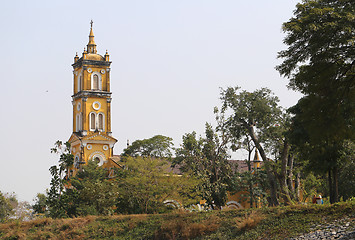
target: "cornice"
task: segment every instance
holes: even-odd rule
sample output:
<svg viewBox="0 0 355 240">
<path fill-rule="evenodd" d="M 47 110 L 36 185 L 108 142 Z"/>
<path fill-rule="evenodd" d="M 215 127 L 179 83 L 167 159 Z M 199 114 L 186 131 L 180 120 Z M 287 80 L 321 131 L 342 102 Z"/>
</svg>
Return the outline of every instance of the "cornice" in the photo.
<svg viewBox="0 0 355 240">
<path fill-rule="evenodd" d="M 111 98 L 111 94 L 113 93 L 109 92 L 100 90 L 92 91 L 83 90 L 73 95 L 72 94 L 72 99 L 75 100 L 79 98 L 95 97 L 104 98 Z"/>
<path fill-rule="evenodd" d="M 101 61 L 89 60 L 85 60 L 82 58 L 80 58 L 77 62 L 73 63 L 72 66 L 74 69 L 82 66 L 94 65 L 95 66 L 107 66 L 109 67 L 111 63 L 111 61 Z"/>
</svg>

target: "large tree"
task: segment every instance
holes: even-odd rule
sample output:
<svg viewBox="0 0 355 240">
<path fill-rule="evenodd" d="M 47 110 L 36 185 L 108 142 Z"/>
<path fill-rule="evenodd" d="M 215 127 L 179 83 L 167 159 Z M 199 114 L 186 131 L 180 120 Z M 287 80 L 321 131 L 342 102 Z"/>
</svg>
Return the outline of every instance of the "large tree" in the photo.
<svg viewBox="0 0 355 240">
<path fill-rule="evenodd" d="M 346 139 L 354 141 L 355 137 L 354 123 L 355 119 L 355 49 L 354 45 L 355 39 L 355 5 L 353 0 L 305 0 L 297 6 L 293 16 L 289 21 L 283 24 L 283 29 L 286 34 L 284 42 L 289 48 L 280 52 L 278 56 L 284 60 L 277 68 L 281 75 L 290 79 L 289 88 L 299 91 L 305 95 L 292 110 L 295 115 L 294 121 L 297 125 L 294 130 L 305 133 L 302 136 L 302 146 L 308 148 L 309 158 L 315 165 L 324 167 L 324 171 L 328 171 L 331 202 L 338 202 L 338 184 L 340 151 Z"/>
<path fill-rule="evenodd" d="M 201 197 L 206 200 L 210 207 L 214 205 L 219 208 L 225 205 L 227 197 L 227 192 L 230 188 L 232 181 L 232 172 L 230 164 L 228 162 L 228 149 L 227 145 L 229 141 L 229 137 L 222 131 L 215 131 L 210 124 L 206 124 L 205 137 L 201 137 L 197 138 L 195 132 L 185 134 L 183 137 L 183 142 L 180 148 L 176 149 L 176 157 L 174 160 L 174 164 L 178 164 L 183 172 L 192 171 L 197 178 L 201 180 L 201 184 L 199 186 L 202 194 Z"/>
<path fill-rule="evenodd" d="M 281 188 L 281 193 L 285 203 L 290 202 L 289 190 L 288 192 L 286 173 L 290 146 L 285 135 L 287 128 L 287 116 L 283 110 L 278 104 L 278 99 L 269 89 L 265 88 L 252 92 L 244 91 L 240 91 L 239 87 L 231 87 L 221 91 L 222 108 L 221 109 L 222 114 L 227 114 L 225 124 L 221 127 L 228 131 L 231 137 L 232 142 L 237 142 L 246 138 L 250 138 L 260 154 L 263 161 L 264 161 L 268 179 L 270 186 L 270 205 L 279 205 L 277 190 L 278 188 L 277 179 Z M 280 162 L 280 169 L 278 172 L 274 167 L 276 162 Z M 273 162 L 270 155 L 274 156 Z"/>
<path fill-rule="evenodd" d="M 173 145 L 172 141 L 173 139 L 172 138 L 161 135 L 157 135 L 148 139 L 138 140 L 134 141 L 131 145 L 127 146 L 127 148 L 123 150 L 123 156 L 130 156 L 135 157 L 139 156 L 144 157 L 169 158 L 172 156 L 171 150 Z"/>
<path fill-rule="evenodd" d="M 118 194 L 117 212 L 122 213 L 136 214 L 141 213 L 156 213 L 166 211 L 168 207 L 163 203 L 167 200 L 172 200 L 180 202 L 183 205 L 188 205 L 194 203 L 198 200 L 198 193 L 196 190 L 196 186 L 199 182 L 193 176 L 183 175 L 174 175 L 171 171 L 170 164 L 167 160 L 148 157 L 123 157 L 122 162 L 123 168 L 117 169 L 116 173 L 116 177 L 113 181 L 118 188 L 119 196 Z"/>
</svg>

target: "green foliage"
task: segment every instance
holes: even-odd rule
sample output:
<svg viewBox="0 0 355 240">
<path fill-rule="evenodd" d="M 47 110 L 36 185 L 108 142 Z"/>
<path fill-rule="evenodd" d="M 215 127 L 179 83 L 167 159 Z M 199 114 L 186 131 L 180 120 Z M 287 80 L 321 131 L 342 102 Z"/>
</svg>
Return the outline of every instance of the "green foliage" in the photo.
<svg viewBox="0 0 355 240">
<path fill-rule="evenodd" d="M 130 146 L 123 150 L 123 156 L 130 156 L 135 157 L 140 156 L 145 157 L 168 158 L 172 156 L 171 150 L 173 145 L 172 140 L 172 138 L 160 135 L 157 135 L 153 137 L 148 139 L 138 140 L 134 141 Z"/>
<path fill-rule="evenodd" d="M 286 183 L 287 158 L 289 155 L 289 146 L 286 134 L 289 128 L 289 116 L 278 104 L 279 100 L 268 88 L 262 88 L 253 92 L 241 91 L 239 87 L 230 87 L 225 90 L 222 89 L 221 94 L 222 105 L 221 112 L 222 115 L 227 115 L 226 121 L 220 128 L 227 132 L 231 137 L 232 146 L 240 142 L 252 140 L 253 144 L 259 152 L 264 163 L 270 188 L 270 200 L 269 205 L 279 205 L 277 190 L 278 186 L 276 180 L 279 179 L 281 192 L 285 202 L 290 202 L 289 192 Z M 267 155 L 271 153 L 274 157 L 273 162 Z M 279 161 L 279 164 L 274 163 Z"/>
<path fill-rule="evenodd" d="M 55 218 L 59 218 L 66 217 L 65 205 L 63 201 L 61 199 L 62 192 L 64 188 L 64 182 L 62 178 L 61 180 L 60 174 L 60 170 L 57 166 L 53 166 L 50 168 L 50 172 L 52 176 L 52 178 L 50 184 L 50 188 L 47 194 L 47 199 L 46 203 L 48 207 L 49 215 L 50 217 Z"/>
<path fill-rule="evenodd" d="M 256 204 L 261 201 L 266 200 L 266 192 L 269 187 L 268 185 L 266 171 L 259 169 L 252 171 L 246 171 L 242 173 L 237 173 L 234 181 L 234 185 L 232 193 L 245 192 L 241 196 L 243 202 L 249 202 L 251 206 L 260 207 Z M 267 203 L 262 202 L 263 206 Z"/>
<path fill-rule="evenodd" d="M 47 205 L 46 200 L 47 202 L 47 196 L 45 194 L 39 193 L 36 195 L 36 197 L 34 200 L 35 203 L 32 206 L 34 213 L 39 214 L 46 214 L 47 212 Z"/>
<path fill-rule="evenodd" d="M 117 175 L 115 182 L 117 185 L 119 193 L 117 207 L 117 211 L 121 213 L 152 213 L 166 211 L 166 207 L 163 202 L 170 199 L 178 200 L 183 204 L 189 204 L 193 201 L 196 201 L 197 195 L 196 190 L 197 181 L 191 176 L 184 175 L 180 176 L 174 175 L 169 172 L 170 165 L 165 159 L 134 157 L 128 157 L 123 159 L 124 169 L 117 169 Z"/>
<path fill-rule="evenodd" d="M 173 164 L 178 164 L 183 172 L 192 171 L 197 178 L 201 180 L 199 187 L 202 194 L 201 198 L 205 199 L 210 206 L 215 205 L 218 207 L 224 206 L 227 196 L 227 191 L 229 190 L 232 179 L 232 171 L 227 159 L 228 158 L 227 149 L 228 136 L 224 134 L 218 135 L 217 133 L 210 124 L 206 124 L 205 134 L 205 138 L 200 137 L 197 140 L 195 132 L 190 133 L 183 135 L 183 142 L 180 148 L 176 149 L 176 157 Z"/>
<path fill-rule="evenodd" d="M 345 141 L 341 150 L 340 151 L 340 155 L 341 169 L 339 179 L 339 194 L 343 199 L 344 200 L 350 199 L 351 197 L 355 198 L 355 176 L 354 172 L 355 166 L 355 143 L 351 141 Z"/>
<path fill-rule="evenodd" d="M 12 206 L 11 201 L 9 198 L 5 197 L 5 195 L 4 194 L 0 192 L 0 222 L 2 222 L 8 219 L 8 218 L 12 213 L 14 207 Z"/>
<path fill-rule="evenodd" d="M 118 196 L 118 186 L 112 181 L 107 179 L 107 171 L 97 165 L 96 161 L 90 161 L 85 165 L 83 167 L 83 171 L 79 171 L 76 176 L 70 179 L 71 187 L 63 194 L 68 197 L 69 206 L 72 208 L 67 210 L 69 214 L 75 216 L 98 215 L 105 215 L 112 214 Z"/>
<path fill-rule="evenodd" d="M 341 164 L 339 152 L 345 139 L 354 141 L 355 132 L 354 128 L 355 112 L 355 64 L 354 37 L 355 27 L 354 23 L 355 15 L 355 6 L 352 0 L 306 0 L 299 4 L 294 12 L 295 16 L 283 25 L 284 31 L 287 35 L 283 41 L 289 46 L 287 50 L 279 52 L 279 57 L 284 60 L 277 68 L 281 75 L 290 78 L 289 88 L 302 92 L 304 96 L 291 111 L 294 115 L 293 138 L 299 149 L 308 160 L 312 169 L 319 172 L 327 172 L 330 178 L 329 185 L 331 202 L 338 202 L 338 181 Z"/>
</svg>

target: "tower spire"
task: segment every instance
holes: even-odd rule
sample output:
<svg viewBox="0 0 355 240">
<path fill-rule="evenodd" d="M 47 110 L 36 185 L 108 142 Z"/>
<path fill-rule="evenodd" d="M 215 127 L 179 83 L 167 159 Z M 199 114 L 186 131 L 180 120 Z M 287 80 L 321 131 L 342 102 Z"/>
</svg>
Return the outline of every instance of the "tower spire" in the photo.
<svg viewBox="0 0 355 240">
<path fill-rule="evenodd" d="M 92 53 L 96 54 L 97 53 L 96 46 L 94 39 L 93 28 L 93 22 L 91 19 L 90 26 L 91 24 L 89 38 L 89 43 L 87 45 L 87 51 L 88 53 Z"/>
</svg>

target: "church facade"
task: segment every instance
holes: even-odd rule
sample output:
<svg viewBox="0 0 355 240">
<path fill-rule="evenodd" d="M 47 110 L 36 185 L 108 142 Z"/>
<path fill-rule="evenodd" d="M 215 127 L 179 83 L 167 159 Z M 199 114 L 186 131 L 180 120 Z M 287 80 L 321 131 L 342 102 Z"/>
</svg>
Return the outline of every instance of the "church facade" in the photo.
<svg viewBox="0 0 355 240">
<path fill-rule="evenodd" d="M 77 53 L 74 58 L 73 69 L 73 93 L 72 97 L 73 113 L 73 131 L 68 141 L 71 145 L 71 151 L 74 156 L 74 166 L 70 174 L 73 175 L 85 164 L 92 159 L 97 162 L 99 166 L 109 169 L 118 165 L 113 159 L 113 148 L 117 140 L 112 136 L 111 127 L 111 107 L 110 76 L 110 67 L 111 63 L 108 52 L 103 56 L 97 53 L 96 44 L 94 38 L 92 22 L 91 23 L 89 41 L 80 58 Z"/>
</svg>

